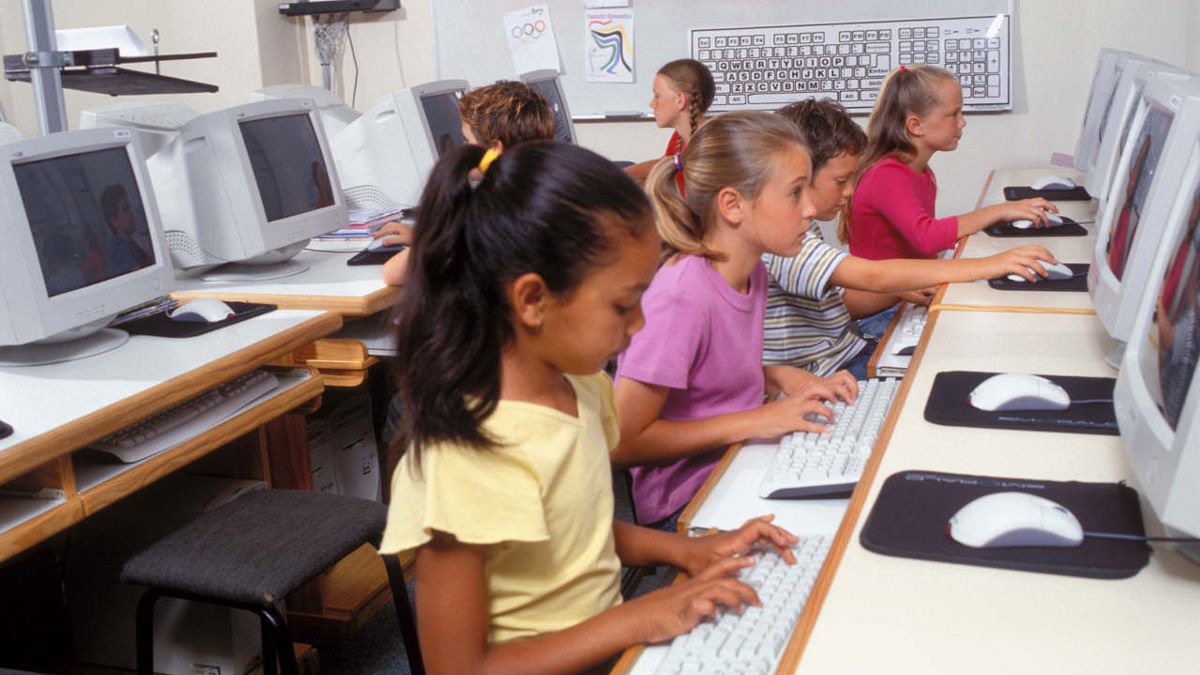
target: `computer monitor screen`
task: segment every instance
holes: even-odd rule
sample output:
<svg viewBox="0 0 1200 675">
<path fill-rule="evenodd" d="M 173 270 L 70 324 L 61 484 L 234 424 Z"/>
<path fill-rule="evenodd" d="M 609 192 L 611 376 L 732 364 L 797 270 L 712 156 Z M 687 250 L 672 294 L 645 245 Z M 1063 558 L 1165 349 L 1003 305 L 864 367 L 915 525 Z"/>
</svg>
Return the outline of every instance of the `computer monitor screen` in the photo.
<svg viewBox="0 0 1200 675">
<path fill-rule="evenodd" d="M 1173 431 L 1177 428 L 1200 355 L 1200 226 L 1200 183 L 1186 203 L 1188 212 L 1185 220 L 1184 233 L 1168 264 L 1155 308 L 1155 319 L 1158 348 L 1158 370 L 1160 386 L 1160 398 L 1158 402 L 1166 421 Z"/>
<path fill-rule="evenodd" d="M 1119 180 L 1113 190 L 1121 190 L 1111 197 L 1117 201 L 1114 208 L 1115 220 L 1110 226 L 1107 247 L 1108 266 L 1118 281 L 1122 278 L 1144 211 L 1145 204 L 1174 118 L 1173 114 L 1151 103 L 1147 111 L 1146 119 L 1131 148 L 1132 153 L 1126 179 L 1123 184 Z"/>
<path fill-rule="evenodd" d="M 335 200 L 332 190 L 328 167 L 319 140 L 308 115 L 302 114 L 243 121 L 239 125 L 266 218 L 272 222 L 333 205 Z"/>
<path fill-rule="evenodd" d="M 458 92 L 445 92 L 421 96 L 420 101 L 428 127 L 438 158 L 449 150 L 462 144 L 465 140 L 462 131 L 462 124 L 458 104 L 459 96 Z"/>
<path fill-rule="evenodd" d="M 540 71 L 523 76 L 523 80 L 542 94 L 550 102 L 555 118 L 555 140 L 568 143 L 575 143 L 573 123 L 566 102 L 557 73 L 553 71 Z"/>
<path fill-rule="evenodd" d="M 124 148 L 110 148 L 14 165 L 13 170 L 32 234 L 47 296 L 53 297 L 151 266 L 156 260 L 150 229 L 130 162 Z"/>
</svg>

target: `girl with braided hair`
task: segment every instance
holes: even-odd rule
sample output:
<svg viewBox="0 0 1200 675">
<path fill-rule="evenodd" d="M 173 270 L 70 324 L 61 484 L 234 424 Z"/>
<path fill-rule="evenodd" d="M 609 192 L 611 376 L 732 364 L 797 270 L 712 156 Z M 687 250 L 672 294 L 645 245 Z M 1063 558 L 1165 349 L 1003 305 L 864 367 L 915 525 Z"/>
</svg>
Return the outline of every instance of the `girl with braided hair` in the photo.
<svg viewBox="0 0 1200 675">
<path fill-rule="evenodd" d="M 666 64 L 658 70 L 652 88 L 653 94 L 650 103 L 658 128 L 670 128 L 674 130 L 663 156 L 671 156 L 681 153 L 693 134 L 704 121 L 704 114 L 713 102 L 715 91 L 714 79 L 705 65 L 693 59 L 679 59 Z M 658 160 L 651 160 L 629 167 L 626 171 L 639 182 L 643 183 Z"/>
</svg>

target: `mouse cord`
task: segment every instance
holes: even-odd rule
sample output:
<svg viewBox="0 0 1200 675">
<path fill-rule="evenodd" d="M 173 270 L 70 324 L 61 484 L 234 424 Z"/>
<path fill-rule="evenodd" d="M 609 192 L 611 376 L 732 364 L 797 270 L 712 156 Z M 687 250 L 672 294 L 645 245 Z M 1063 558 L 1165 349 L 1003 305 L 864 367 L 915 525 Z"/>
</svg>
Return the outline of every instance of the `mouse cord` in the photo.
<svg viewBox="0 0 1200 675">
<path fill-rule="evenodd" d="M 1072 400 L 1070 405 L 1096 404 L 1100 404 L 1105 403 L 1112 404 L 1114 399 L 1085 399 L 1083 400 Z"/>
<path fill-rule="evenodd" d="M 1200 543 L 1200 538 L 1186 537 L 1152 537 L 1126 534 L 1116 533 L 1090 532 L 1086 531 L 1082 533 L 1086 537 L 1105 539 L 1125 540 L 1129 541 L 1162 542 Z"/>
</svg>

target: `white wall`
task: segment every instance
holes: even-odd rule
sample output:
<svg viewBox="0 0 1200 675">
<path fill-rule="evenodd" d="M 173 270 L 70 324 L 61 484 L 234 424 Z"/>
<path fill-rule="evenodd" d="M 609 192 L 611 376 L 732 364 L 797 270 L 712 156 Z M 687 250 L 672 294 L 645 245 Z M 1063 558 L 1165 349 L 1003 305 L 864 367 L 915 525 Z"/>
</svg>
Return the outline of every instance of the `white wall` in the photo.
<svg viewBox="0 0 1200 675">
<path fill-rule="evenodd" d="M 1200 71 L 1200 0 L 1058 0 L 1054 2 L 1016 0 L 1017 19 L 1013 53 L 1018 85 L 1016 107 L 1013 113 L 970 115 L 964 140 L 956 152 L 935 156 L 933 164 L 940 177 L 939 213 L 959 212 L 973 207 L 989 167 L 1034 166 L 1046 162 L 1051 152 L 1073 152 L 1096 54 L 1104 45 L 1138 52 Z M 155 26 L 164 34 L 163 52 L 218 50 L 220 58 L 168 65 L 167 74 L 219 84 L 221 93 L 180 97 L 181 102 L 203 111 L 244 102 L 249 91 L 264 85 L 300 80 L 321 83 L 308 20 L 279 17 L 273 0 L 124 0 L 120 3 L 56 0 L 55 18 L 59 28 L 127 22 L 146 39 Z M 338 64 L 335 91 L 362 110 L 392 89 L 436 78 L 432 13 L 437 3 L 454 0 L 402 0 L 402 11 L 354 15 L 351 30 L 358 62 L 357 94 L 353 95 L 354 66 L 347 50 Z M 665 146 L 668 134 L 648 122 L 580 123 L 576 129 L 581 143 L 615 159 L 649 159 Z M 28 134 L 37 131 L 29 85 L 0 83 L 0 99 L 12 120 Z M 23 50 L 25 42 L 19 0 L 0 0 L 0 46 L 8 53 Z M 81 108 L 111 100 L 106 97 L 67 92 L 68 116 L 74 123 Z"/>
</svg>

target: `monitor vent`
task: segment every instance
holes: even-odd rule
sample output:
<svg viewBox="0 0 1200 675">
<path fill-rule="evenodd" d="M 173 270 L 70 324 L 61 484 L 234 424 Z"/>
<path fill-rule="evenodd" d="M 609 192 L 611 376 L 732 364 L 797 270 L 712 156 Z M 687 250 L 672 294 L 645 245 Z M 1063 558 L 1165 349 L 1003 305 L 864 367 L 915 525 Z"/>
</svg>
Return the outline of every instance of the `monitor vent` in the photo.
<svg viewBox="0 0 1200 675">
<path fill-rule="evenodd" d="M 185 233 L 178 231 L 166 231 L 165 236 L 166 242 L 176 267 L 185 268 L 223 263 L 224 261 L 206 254 L 197 241 Z"/>
<path fill-rule="evenodd" d="M 399 211 L 402 207 L 381 189 L 373 185 L 359 185 L 343 189 L 342 193 L 348 207 L 354 209 L 392 209 Z"/>
</svg>

